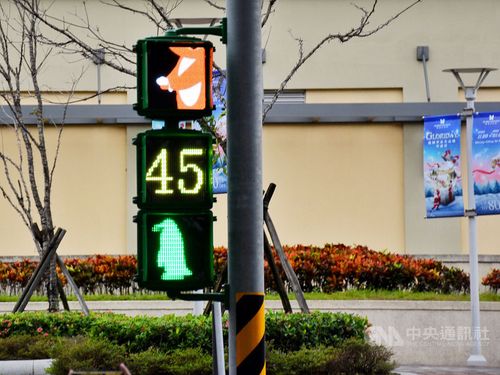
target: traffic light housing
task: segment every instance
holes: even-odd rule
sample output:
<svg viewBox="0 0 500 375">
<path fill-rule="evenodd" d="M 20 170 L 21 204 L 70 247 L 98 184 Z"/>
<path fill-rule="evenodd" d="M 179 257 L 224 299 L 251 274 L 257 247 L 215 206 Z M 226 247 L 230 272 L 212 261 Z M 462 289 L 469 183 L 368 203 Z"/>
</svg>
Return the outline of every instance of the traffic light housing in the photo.
<svg viewBox="0 0 500 375">
<path fill-rule="evenodd" d="M 138 282 L 140 286 L 153 290 L 176 291 L 192 290 L 212 286 L 214 277 L 213 262 L 213 216 L 210 210 L 213 204 L 212 183 L 212 162 L 213 146 L 211 134 L 188 130 L 150 130 L 138 135 L 134 142 L 137 147 L 137 196 L 134 201 L 140 209 L 136 219 L 138 226 Z"/>
<path fill-rule="evenodd" d="M 213 254 L 213 217 L 211 211 L 183 213 L 161 212 L 150 212 L 140 211 L 137 218 L 138 228 L 138 285 L 151 290 L 170 291 L 182 291 L 199 289 L 212 285 L 214 277 Z"/>
<path fill-rule="evenodd" d="M 195 119 L 210 115 L 213 109 L 212 90 L 213 46 L 211 42 L 192 38 L 181 38 L 175 39 L 164 37 L 152 37 L 139 40 L 134 48 L 137 55 L 137 102 L 134 107 L 139 114 L 152 119 Z"/>
<path fill-rule="evenodd" d="M 142 208 L 165 210 L 197 210 L 210 209 L 213 204 L 212 165 L 213 144 L 211 135 L 196 131 L 184 130 L 180 131 L 152 130 L 138 135 L 135 142 L 137 149 L 137 205 Z"/>
</svg>

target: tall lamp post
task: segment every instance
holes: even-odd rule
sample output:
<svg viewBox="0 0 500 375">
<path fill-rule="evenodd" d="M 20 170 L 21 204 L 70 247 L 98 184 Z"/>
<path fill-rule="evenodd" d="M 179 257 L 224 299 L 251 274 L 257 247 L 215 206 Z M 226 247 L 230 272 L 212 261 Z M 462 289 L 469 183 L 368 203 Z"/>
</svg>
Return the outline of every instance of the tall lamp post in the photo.
<svg viewBox="0 0 500 375">
<path fill-rule="evenodd" d="M 442 71 L 452 73 L 465 93 L 466 106 L 462 114 L 466 118 L 467 164 L 467 193 L 468 209 L 465 210 L 465 216 L 468 217 L 469 241 L 470 290 L 471 310 L 472 319 L 471 326 L 473 345 L 471 354 L 466 363 L 471 366 L 479 366 L 486 365 L 487 361 L 481 353 L 481 340 L 479 293 L 479 286 L 477 242 L 477 233 L 476 210 L 474 195 L 474 181 L 472 173 L 472 134 L 473 114 L 475 110 L 475 103 L 477 91 L 489 73 L 498 69 L 490 68 L 451 68 Z M 471 86 L 466 85 L 462 78 L 462 74 L 473 74 L 478 76 L 475 84 Z"/>
</svg>

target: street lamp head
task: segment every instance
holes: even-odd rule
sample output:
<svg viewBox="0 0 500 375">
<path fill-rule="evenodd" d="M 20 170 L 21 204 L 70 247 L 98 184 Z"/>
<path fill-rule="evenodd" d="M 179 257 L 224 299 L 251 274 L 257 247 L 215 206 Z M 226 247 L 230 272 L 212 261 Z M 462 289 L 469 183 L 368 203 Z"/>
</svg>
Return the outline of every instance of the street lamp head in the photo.
<svg viewBox="0 0 500 375">
<path fill-rule="evenodd" d="M 467 73 L 478 73 L 478 74 L 485 71 L 488 72 L 494 71 L 498 69 L 496 68 L 482 67 L 476 68 L 478 67 L 474 68 L 452 68 L 444 69 L 443 72 L 448 72 Z"/>
<path fill-rule="evenodd" d="M 484 67 L 475 68 L 454 68 L 444 69 L 443 72 L 448 72 L 452 73 L 457 80 L 464 92 L 467 101 L 475 101 L 476 93 L 488 74 L 493 71 L 497 70 L 496 68 Z M 477 74 L 477 79 L 474 85 L 466 85 L 461 77 L 466 74 Z"/>
</svg>

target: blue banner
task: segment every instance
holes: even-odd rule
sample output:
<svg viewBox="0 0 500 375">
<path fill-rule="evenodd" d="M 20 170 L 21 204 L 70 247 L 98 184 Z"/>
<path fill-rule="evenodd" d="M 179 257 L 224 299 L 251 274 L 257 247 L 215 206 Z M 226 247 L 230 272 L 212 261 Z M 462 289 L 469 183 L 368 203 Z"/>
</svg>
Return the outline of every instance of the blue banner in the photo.
<svg viewBox="0 0 500 375">
<path fill-rule="evenodd" d="M 214 149 L 213 168 L 212 172 L 213 176 L 213 190 L 214 194 L 227 193 L 228 189 L 227 164 L 227 156 L 224 150 L 223 144 L 227 143 L 226 118 L 225 100 L 226 92 L 226 81 L 225 76 L 215 69 L 213 75 L 212 89 L 213 93 L 212 97 L 215 108 L 212 112 L 211 116 L 205 118 L 205 125 L 210 129 L 211 133 L 216 135 L 215 140 Z M 202 130 L 201 124 L 197 121 L 184 121 L 179 124 L 181 128 L 198 130 Z"/>
<path fill-rule="evenodd" d="M 426 214 L 427 218 L 449 217 L 464 216 L 463 194 L 461 182 L 460 143 L 461 120 L 459 115 L 447 115 L 441 116 L 424 117 L 424 138 L 423 143 L 424 183 L 426 207 Z"/>
<path fill-rule="evenodd" d="M 472 156 L 472 173 L 474 181 L 474 194 L 476 206 L 476 211 L 478 215 L 487 215 L 500 213 L 500 113 L 477 113 L 473 117 Z"/>
</svg>

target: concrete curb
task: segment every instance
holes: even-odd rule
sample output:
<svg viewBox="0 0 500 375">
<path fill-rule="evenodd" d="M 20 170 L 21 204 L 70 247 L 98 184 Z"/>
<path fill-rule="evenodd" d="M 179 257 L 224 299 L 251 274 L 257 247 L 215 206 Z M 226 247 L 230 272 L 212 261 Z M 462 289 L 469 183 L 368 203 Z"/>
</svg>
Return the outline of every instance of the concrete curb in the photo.
<svg viewBox="0 0 500 375">
<path fill-rule="evenodd" d="M 20 360 L 0 361 L 0 375 L 45 375 L 48 368 L 52 363 L 52 359 L 43 359 L 39 360 Z"/>
</svg>

